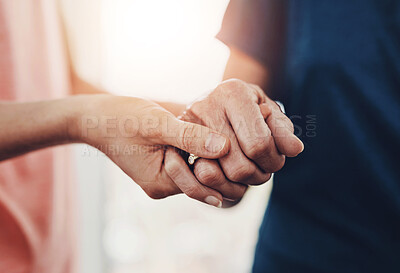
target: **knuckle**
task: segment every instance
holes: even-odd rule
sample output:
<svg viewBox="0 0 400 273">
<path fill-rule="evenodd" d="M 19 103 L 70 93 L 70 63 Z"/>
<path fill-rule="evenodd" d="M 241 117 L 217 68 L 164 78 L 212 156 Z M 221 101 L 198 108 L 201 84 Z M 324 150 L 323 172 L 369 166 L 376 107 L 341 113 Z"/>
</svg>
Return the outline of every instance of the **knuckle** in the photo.
<svg viewBox="0 0 400 273">
<path fill-rule="evenodd" d="M 276 101 L 269 99 L 268 98 L 267 102 L 266 102 L 269 107 L 273 113 L 277 114 L 278 113 L 283 114 L 281 106 L 279 106 L 279 105 Z"/>
<path fill-rule="evenodd" d="M 190 147 L 194 137 L 195 137 L 195 127 L 194 125 L 186 124 L 182 127 L 180 135 L 180 137 L 181 147 L 187 149 Z"/>
<path fill-rule="evenodd" d="M 265 137 L 250 141 L 247 142 L 246 153 L 247 156 L 252 159 L 256 159 L 260 157 L 269 151 L 271 143 L 270 144 L 269 138 L 263 138 Z"/>
<path fill-rule="evenodd" d="M 238 188 L 233 195 L 229 196 L 229 199 L 231 199 L 235 201 L 242 199 L 247 190 L 247 187 L 245 186 L 242 186 L 238 187 Z"/>
<path fill-rule="evenodd" d="M 273 115 L 273 121 L 277 124 L 281 123 L 283 125 L 289 129 L 293 129 L 293 124 L 289 118 L 284 114 L 280 112 L 277 112 L 279 113 Z"/>
<path fill-rule="evenodd" d="M 264 162 L 268 161 L 268 157 L 269 158 L 276 153 L 276 149 L 274 139 L 273 141 L 272 135 L 268 137 L 260 138 L 257 140 L 249 143 L 245 150 L 246 155 L 251 159 L 257 161 L 257 163 L 264 165 Z"/>
<path fill-rule="evenodd" d="M 248 87 L 247 83 L 241 80 L 237 79 L 230 79 L 220 84 L 219 89 L 222 92 L 226 95 L 227 94 L 232 94 L 242 93 L 243 91 L 248 89 Z"/>
<path fill-rule="evenodd" d="M 236 182 L 240 182 L 246 180 L 253 175 L 255 171 L 256 171 L 254 166 L 247 164 L 242 164 L 238 166 L 234 166 L 231 171 L 227 175 L 230 180 Z"/>
<path fill-rule="evenodd" d="M 265 139 L 265 143 L 263 143 L 263 154 L 268 155 L 270 155 L 276 153 L 277 151 L 274 139 L 271 134 L 270 136 Z"/>
<path fill-rule="evenodd" d="M 285 117 L 285 122 L 287 126 L 292 133 L 294 133 L 294 126 L 291 120 L 286 116 Z"/>
<path fill-rule="evenodd" d="M 256 94 L 258 95 L 259 99 L 259 103 L 265 103 L 267 100 L 268 99 L 263 89 L 258 85 L 254 84 L 250 84 L 253 88 Z"/>
<path fill-rule="evenodd" d="M 245 194 L 247 190 L 247 188 L 248 187 L 244 186 L 240 188 L 242 189 L 239 191 L 239 196 L 238 194 L 237 199 L 239 199 L 243 198 L 243 197 Z"/>
<path fill-rule="evenodd" d="M 199 171 L 198 173 L 198 177 L 201 183 L 205 184 L 208 186 L 218 186 L 219 184 L 219 176 L 218 171 L 213 168 L 204 168 L 204 169 Z"/>
<path fill-rule="evenodd" d="M 254 181 L 256 182 L 251 183 L 251 185 L 256 186 L 261 185 L 269 181 L 272 176 L 272 174 L 270 173 L 268 173 L 264 175 L 259 181 Z"/>
<path fill-rule="evenodd" d="M 273 110 L 278 112 L 281 113 L 282 113 L 281 108 L 276 101 L 270 100 L 270 106 Z"/>
<path fill-rule="evenodd" d="M 207 104 L 208 99 L 206 97 L 205 99 L 194 102 L 188 109 L 187 108 L 184 114 L 184 119 L 189 122 L 197 120 L 198 117 L 202 115 L 203 112 L 204 114 L 205 107 Z"/>
<path fill-rule="evenodd" d="M 265 99 L 266 97 L 264 90 L 260 87 L 262 86 L 257 85 L 254 85 L 254 89 L 255 87 L 256 91 L 260 93 L 260 95 L 262 95 Z"/>
<path fill-rule="evenodd" d="M 189 186 L 184 190 L 186 191 L 184 191 L 187 196 L 191 198 L 196 199 L 196 196 L 197 198 L 199 192 L 199 188 L 197 186 L 191 185 L 193 186 Z"/>
<path fill-rule="evenodd" d="M 278 114 L 272 116 L 271 119 L 272 123 L 274 124 L 275 130 L 275 134 L 279 132 L 282 129 L 286 129 L 292 132 L 293 134 L 294 130 L 294 126 L 292 122 L 287 116 L 282 113 L 279 112 Z"/>
<path fill-rule="evenodd" d="M 284 167 L 285 161 L 285 156 L 281 155 L 283 156 L 278 157 L 280 158 L 276 160 L 274 160 L 273 165 L 272 163 L 269 169 L 270 172 L 274 173 L 280 170 Z"/>
<path fill-rule="evenodd" d="M 241 88 L 247 86 L 247 83 L 245 81 L 238 79 L 235 78 L 228 80 L 222 83 L 222 85 L 227 86 L 225 87 L 229 87 L 233 89 L 237 88 Z"/>
<path fill-rule="evenodd" d="M 165 162 L 165 169 L 167 173 L 171 178 L 171 179 L 175 179 L 180 175 L 181 169 L 180 165 L 177 161 L 173 160 L 169 160 Z"/>
</svg>

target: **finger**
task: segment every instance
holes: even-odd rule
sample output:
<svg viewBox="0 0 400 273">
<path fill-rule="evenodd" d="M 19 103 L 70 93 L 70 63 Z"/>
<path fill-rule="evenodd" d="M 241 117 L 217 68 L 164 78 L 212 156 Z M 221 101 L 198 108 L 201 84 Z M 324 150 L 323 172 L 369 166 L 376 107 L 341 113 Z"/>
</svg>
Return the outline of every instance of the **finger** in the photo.
<svg viewBox="0 0 400 273">
<path fill-rule="evenodd" d="M 264 183 L 269 179 L 270 175 L 259 169 L 255 163 L 248 159 L 241 149 L 236 136 L 225 114 L 215 111 L 202 119 L 203 124 L 222 133 L 230 139 L 230 149 L 227 155 L 219 159 L 219 162 L 226 177 L 231 181 L 251 185 L 258 185 Z M 283 161 L 280 165 L 284 164 L 284 157 L 282 156 Z M 197 122 L 195 118 L 191 116 L 191 120 L 195 120 Z M 263 119 L 262 123 L 266 123 Z M 268 168 L 265 169 L 271 172 Z"/>
<path fill-rule="evenodd" d="M 240 200 L 246 192 L 247 186 L 239 183 L 232 183 L 226 178 L 217 161 L 215 160 L 202 159 L 198 159 L 195 164 L 194 173 L 199 181 L 204 185 L 208 187 L 216 190 L 221 193 L 223 197 L 232 200 Z"/>
<path fill-rule="evenodd" d="M 259 104 L 265 103 L 268 99 L 268 97 L 267 97 L 265 92 L 257 85 L 255 84 L 250 83 L 248 84 L 252 87 L 256 94 L 259 99 L 258 100 Z"/>
<path fill-rule="evenodd" d="M 257 96 L 250 96 L 251 92 L 256 93 L 258 92 L 249 86 L 252 90 L 243 98 L 238 98 L 235 100 L 231 100 L 231 102 L 226 108 L 226 113 L 230 123 L 231 124 L 241 149 L 245 155 L 259 166 L 264 171 L 268 173 L 277 171 L 282 168 L 285 161 L 284 157 L 277 149 L 271 132 L 260 110 L 258 103 Z"/>
<path fill-rule="evenodd" d="M 243 152 L 234 133 L 232 128 L 228 125 L 224 129 L 224 134 L 228 136 L 231 142 L 231 148 L 229 154 L 219 159 L 220 164 L 226 177 L 231 181 L 249 185 L 259 185 L 269 180 L 270 176 L 269 172 L 276 170 L 273 168 L 280 168 L 284 163 L 284 157 L 283 162 L 279 162 L 279 167 L 276 162 L 271 162 L 270 166 L 266 166 L 266 172 L 258 168 L 258 166 L 248 158 L 246 156 Z M 229 121 L 224 123 L 229 125 Z M 219 120 L 216 123 L 224 121 Z"/>
<path fill-rule="evenodd" d="M 168 175 L 164 169 L 161 173 L 159 177 L 158 176 L 157 181 L 141 181 L 141 183 L 138 183 L 140 186 L 150 198 L 155 199 L 161 199 L 174 195 L 178 194 L 182 192 L 176 184 L 172 180 Z"/>
<path fill-rule="evenodd" d="M 231 143 L 231 147 L 227 155 L 219 159 L 220 164 L 224 173 L 228 180 L 245 184 L 256 185 L 263 183 L 269 179 L 270 174 L 266 173 L 259 169 L 256 164 L 246 157 L 237 141 L 235 133 L 232 128 L 226 114 L 225 104 L 227 104 L 226 99 L 223 101 L 217 96 L 211 108 L 206 106 L 201 107 L 193 105 L 191 110 L 186 112 L 184 116 L 185 120 L 189 120 L 196 123 L 200 123 L 223 134 L 228 137 Z M 258 100 L 254 90 L 250 94 L 253 103 L 256 103 Z M 233 90 L 235 85 L 230 84 L 228 85 L 224 85 L 223 88 L 228 88 Z M 261 122 L 265 124 L 265 120 L 261 116 Z M 241 92 L 233 92 L 239 96 Z M 260 110 L 257 104 L 256 104 L 258 113 Z M 240 107 L 247 104 L 243 102 Z M 231 95 L 228 97 L 231 98 L 235 96 Z M 283 162 L 285 158 L 282 156 Z"/>
<path fill-rule="evenodd" d="M 216 131 L 201 125 L 196 124 L 179 120 L 174 117 L 169 119 L 168 126 L 165 130 L 167 130 L 162 137 L 166 144 L 176 147 L 189 153 L 191 153 L 204 158 L 215 159 L 223 156 L 228 153 L 230 147 L 230 143 L 228 138 L 222 134 Z"/>
<path fill-rule="evenodd" d="M 236 160 L 233 164 L 233 161 L 227 161 L 231 158 L 224 158 L 219 160 L 222 168 L 228 180 L 239 183 L 247 185 L 252 185 L 254 186 L 263 184 L 268 181 L 271 177 L 271 173 L 264 172 L 260 170 L 256 165 L 247 159 L 242 159 Z"/>
<path fill-rule="evenodd" d="M 275 102 L 271 101 L 272 102 L 261 104 L 260 109 L 270 129 L 276 145 L 280 153 L 281 153 L 289 157 L 295 157 L 304 150 L 304 145 L 298 137 L 294 135 L 294 131 L 293 124 L 287 116 L 281 112 L 280 108 Z"/>
<path fill-rule="evenodd" d="M 264 103 L 260 104 L 260 108 L 263 116 L 266 120 L 274 138 L 274 141 L 280 153 L 281 153 L 289 157 L 293 157 L 296 156 L 304 150 L 304 146 L 300 139 L 294 134 L 294 129 L 293 125 L 291 121 L 282 111 L 281 107 L 274 101 L 268 98 L 267 98 Z M 264 92 L 259 86 L 255 85 L 251 85 L 259 94 Z"/>
<path fill-rule="evenodd" d="M 166 171 L 169 176 L 180 189 L 183 192 L 189 197 L 216 207 L 221 207 L 223 198 L 220 193 L 201 184 L 194 176 L 184 161 L 179 155 L 173 148 L 168 148 L 166 152 L 165 159 L 165 164 L 164 166 Z"/>
</svg>

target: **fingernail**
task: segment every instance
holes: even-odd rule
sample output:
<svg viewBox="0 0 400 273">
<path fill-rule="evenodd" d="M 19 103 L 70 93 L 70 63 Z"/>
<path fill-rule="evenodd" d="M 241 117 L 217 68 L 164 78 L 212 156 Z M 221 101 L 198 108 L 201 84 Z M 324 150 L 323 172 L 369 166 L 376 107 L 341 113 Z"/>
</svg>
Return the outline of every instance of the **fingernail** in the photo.
<svg viewBox="0 0 400 273">
<path fill-rule="evenodd" d="M 217 208 L 221 208 L 222 206 L 222 201 L 221 201 L 217 198 L 213 196 L 209 196 L 205 198 L 205 202 L 210 205 L 217 207 Z"/>
<path fill-rule="evenodd" d="M 226 143 L 226 138 L 223 136 L 218 134 L 212 133 L 210 133 L 206 141 L 205 146 L 206 150 L 213 153 L 220 152 L 224 147 Z"/>
</svg>

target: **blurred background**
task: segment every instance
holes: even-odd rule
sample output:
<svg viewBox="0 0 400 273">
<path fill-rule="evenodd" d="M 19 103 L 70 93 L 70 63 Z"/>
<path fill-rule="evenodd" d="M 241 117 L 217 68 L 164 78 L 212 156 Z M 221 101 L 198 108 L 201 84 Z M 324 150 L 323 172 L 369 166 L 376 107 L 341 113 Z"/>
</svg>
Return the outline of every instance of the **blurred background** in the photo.
<svg viewBox="0 0 400 273">
<path fill-rule="evenodd" d="M 259 227 L 268 198 L 272 183 L 251 189 L 240 204 L 233 208 L 224 210 L 212 208 L 181 195 L 157 201 L 149 199 L 141 189 L 99 152 L 87 146 L 76 145 L 74 159 L 78 172 L 79 238 L 80 272 L 117 273 L 133 272 L 160 273 L 190 272 L 195 273 L 212 272 L 241 273 L 250 271 Z M 214 38 L 219 29 L 228 0 L 61 0 L 61 10 L 64 20 L 72 59 L 77 70 L 83 78 L 116 94 L 185 103 L 189 103 L 215 87 L 221 80 L 229 52 L 225 46 Z"/>
</svg>

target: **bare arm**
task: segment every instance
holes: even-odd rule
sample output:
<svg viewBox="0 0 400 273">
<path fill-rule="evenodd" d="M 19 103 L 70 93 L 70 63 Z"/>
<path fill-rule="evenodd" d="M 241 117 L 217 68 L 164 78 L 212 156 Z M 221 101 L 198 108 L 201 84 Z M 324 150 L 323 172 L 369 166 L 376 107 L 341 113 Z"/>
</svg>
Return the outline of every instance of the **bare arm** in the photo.
<svg viewBox="0 0 400 273">
<path fill-rule="evenodd" d="M 263 89 L 267 89 L 268 85 L 268 71 L 266 67 L 255 59 L 236 48 L 231 46 L 230 51 L 230 56 L 228 60 L 224 74 L 224 80 L 226 80 L 234 78 L 242 80 L 249 83 L 255 84 L 259 86 Z"/>
<path fill-rule="evenodd" d="M 2 160 L 17 156 L 27 152 L 55 145 L 73 142 L 68 133 L 68 125 L 75 112 L 76 108 L 72 99 L 65 99 L 61 100 L 46 101 L 27 103 L 18 103 L 0 102 L 0 160 Z"/>
</svg>

